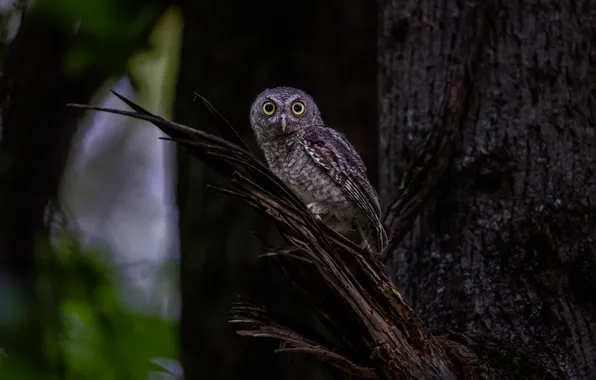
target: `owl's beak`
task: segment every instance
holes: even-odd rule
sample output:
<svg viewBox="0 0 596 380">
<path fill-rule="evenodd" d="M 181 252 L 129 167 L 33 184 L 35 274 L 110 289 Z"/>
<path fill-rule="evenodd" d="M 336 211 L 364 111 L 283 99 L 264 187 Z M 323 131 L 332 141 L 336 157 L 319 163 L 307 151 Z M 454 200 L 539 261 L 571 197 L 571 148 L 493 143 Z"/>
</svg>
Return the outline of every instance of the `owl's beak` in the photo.
<svg viewBox="0 0 596 380">
<path fill-rule="evenodd" d="M 285 132 L 286 126 L 287 128 L 287 124 L 286 115 L 284 114 L 282 114 L 280 124 L 281 124 L 282 132 Z"/>
</svg>

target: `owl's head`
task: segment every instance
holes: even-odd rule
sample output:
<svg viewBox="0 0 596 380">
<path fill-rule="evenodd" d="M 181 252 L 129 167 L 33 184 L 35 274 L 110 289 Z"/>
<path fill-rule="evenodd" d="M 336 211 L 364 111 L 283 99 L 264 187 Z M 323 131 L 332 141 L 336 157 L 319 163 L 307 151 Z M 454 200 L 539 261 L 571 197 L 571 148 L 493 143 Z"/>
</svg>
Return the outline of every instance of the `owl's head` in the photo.
<svg viewBox="0 0 596 380">
<path fill-rule="evenodd" d="M 275 87 L 277 88 L 267 89 L 260 93 L 252 104 L 250 118 L 252 127 L 259 141 L 264 142 L 287 135 L 292 134 L 307 126 L 318 125 L 323 125 L 319 110 L 312 97 L 305 92 L 301 90 L 289 87 Z"/>
</svg>

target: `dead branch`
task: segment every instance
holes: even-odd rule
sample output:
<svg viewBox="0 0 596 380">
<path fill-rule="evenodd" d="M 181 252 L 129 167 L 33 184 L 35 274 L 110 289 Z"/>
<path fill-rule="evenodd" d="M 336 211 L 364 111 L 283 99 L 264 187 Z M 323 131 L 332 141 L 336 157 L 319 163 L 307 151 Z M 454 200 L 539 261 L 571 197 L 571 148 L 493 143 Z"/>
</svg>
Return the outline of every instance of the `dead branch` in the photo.
<svg viewBox="0 0 596 380">
<path fill-rule="evenodd" d="M 136 111 L 132 112 L 79 105 L 72 106 L 124 115 L 148 121 L 157 126 L 192 154 L 229 179 L 229 187 L 220 190 L 238 197 L 273 220 L 288 243 L 290 248 L 271 250 L 267 255 L 273 255 L 280 267 L 309 299 L 315 312 L 332 337 L 307 338 L 310 333 L 289 318 L 282 323 L 263 307 L 240 305 L 232 310 L 231 322 L 244 325 L 240 332 L 244 335 L 275 338 L 285 343 L 289 349 L 310 354 L 350 375 L 368 378 L 395 379 L 455 379 L 458 365 L 452 362 L 444 347 L 434 338 L 392 285 L 378 260 L 313 217 L 295 195 L 248 150 L 214 135 L 169 121 L 152 114 L 120 95 L 115 94 Z M 295 258 L 310 263 L 308 276 L 295 271 Z"/>
</svg>

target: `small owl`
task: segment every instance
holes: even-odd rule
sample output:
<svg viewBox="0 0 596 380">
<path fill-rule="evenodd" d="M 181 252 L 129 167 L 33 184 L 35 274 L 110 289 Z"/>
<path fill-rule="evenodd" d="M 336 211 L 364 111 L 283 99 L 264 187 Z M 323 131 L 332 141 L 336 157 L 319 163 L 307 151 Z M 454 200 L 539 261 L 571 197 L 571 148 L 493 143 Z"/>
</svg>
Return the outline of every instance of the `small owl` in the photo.
<svg viewBox="0 0 596 380">
<path fill-rule="evenodd" d="M 366 168 L 358 154 L 343 134 L 325 125 L 319 110 L 312 97 L 301 90 L 289 87 L 279 87 L 271 89 L 267 89 L 258 95 L 251 108 L 250 121 L 253 130 L 270 168 L 287 186 L 291 188 L 313 214 L 337 232 L 344 235 L 353 230 L 357 231 L 362 237 L 364 246 L 372 252 L 379 253 L 387 246 L 387 237 L 380 220 L 380 208 L 377 194 L 366 177 Z"/>
</svg>

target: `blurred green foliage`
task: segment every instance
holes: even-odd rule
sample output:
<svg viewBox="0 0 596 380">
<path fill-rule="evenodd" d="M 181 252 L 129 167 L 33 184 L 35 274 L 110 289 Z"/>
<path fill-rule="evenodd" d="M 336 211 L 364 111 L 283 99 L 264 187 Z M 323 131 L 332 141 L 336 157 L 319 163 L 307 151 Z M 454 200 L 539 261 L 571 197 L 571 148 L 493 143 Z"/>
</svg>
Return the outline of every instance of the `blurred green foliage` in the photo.
<svg viewBox="0 0 596 380">
<path fill-rule="evenodd" d="M 179 65 L 182 36 L 183 17 L 181 11 L 175 7 L 170 7 L 161 17 L 150 34 L 148 39 L 152 49 L 139 52 L 129 59 L 128 75 L 135 86 L 138 102 L 153 112 L 166 117 L 171 117 L 174 104 Z"/>
<path fill-rule="evenodd" d="M 160 311 L 150 312 L 136 312 L 123 302 L 122 288 L 116 279 L 120 268 L 115 268 L 106 253 L 82 248 L 77 238 L 63 229 L 56 235 L 52 246 L 38 246 L 38 279 L 43 313 L 36 316 L 44 325 L 43 347 L 50 359 L 51 368 L 40 368 L 33 365 L 29 358 L 3 350 L 0 341 L 0 380 L 9 379 L 147 379 L 159 372 L 170 379 L 181 377 L 181 369 L 176 360 L 178 356 L 178 322 L 163 318 Z M 181 15 L 173 9 L 163 15 L 165 0 L 36 0 L 31 11 L 49 21 L 72 39 L 72 47 L 65 58 L 65 70 L 68 75 L 77 76 L 98 68 L 111 75 L 120 75 L 128 71 L 135 77 L 141 102 L 161 112 L 169 113 L 172 107 L 177 74 L 181 24 Z M 0 289 L 0 305 L 3 316 L 9 316 L 14 321 L 19 319 L 19 299 L 7 289 Z M 160 16 L 163 21 L 155 25 Z M 0 323 L 11 323 L 1 319 Z"/>
<path fill-rule="evenodd" d="M 176 355 L 175 342 L 176 332 L 172 322 L 163 319 L 158 316 L 134 313 L 128 310 L 123 306 L 107 264 L 99 259 L 99 254 L 84 253 L 68 242 L 68 238 L 57 249 L 63 267 L 67 270 L 63 286 L 67 291 L 61 305 L 61 317 L 66 332 L 65 339 L 61 343 L 69 378 L 79 378 L 83 375 L 90 379 L 114 379 L 123 376 L 130 379 L 146 378 L 150 359 L 158 357 L 172 357 Z"/>
<path fill-rule="evenodd" d="M 83 74 L 89 70 L 98 69 L 113 73 L 123 73 L 130 54 L 137 51 L 148 50 L 150 46 L 147 41 L 147 34 L 163 11 L 166 1 L 158 0 L 38 0 L 35 4 L 35 10 L 40 12 L 58 27 L 64 29 L 65 33 L 73 32 L 76 28 L 77 38 L 65 61 L 67 73 L 75 76 Z"/>
<path fill-rule="evenodd" d="M 54 335 L 56 328 L 52 316 L 41 316 L 47 323 L 47 347 L 57 353 L 61 364 L 49 373 L 41 373 L 27 365 L 27 358 L 12 358 L 9 352 L 4 352 L 0 364 L 0 379 L 91 379 L 95 380 L 110 379 L 148 379 L 150 373 L 159 370 L 154 361 L 159 358 L 177 358 L 177 327 L 175 322 L 161 317 L 158 313 L 141 313 L 133 311 L 123 303 L 119 288 L 115 280 L 117 268 L 112 267 L 106 256 L 97 251 L 83 250 L 73 237 L 61 231 L 52 248 L 40 261 L 40 278 L 39 286 L 43 289 L 58 289 L 59 333 Z"/>
</svg>

